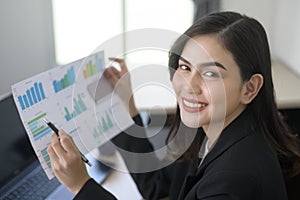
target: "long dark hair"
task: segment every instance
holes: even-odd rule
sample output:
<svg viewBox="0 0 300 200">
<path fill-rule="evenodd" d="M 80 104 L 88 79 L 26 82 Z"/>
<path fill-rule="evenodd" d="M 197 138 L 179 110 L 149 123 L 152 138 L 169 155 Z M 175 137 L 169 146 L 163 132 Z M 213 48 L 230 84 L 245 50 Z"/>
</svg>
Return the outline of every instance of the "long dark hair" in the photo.
<svg viewBox="0 0 300 200">
<path fill-rule="evenodd" d="M 178 61 L 184 47 L 189 38 L 200 35 L 207 35 L 212 34 L 216 35 L 220 42 L 227 51 L 231 52 L 232 56 L 239 67 L 241 76 L 243 81 L 249 80 L 253 74 L 260 73 L 264 78 L 264 83 L 256 98 L 247 106 L 252 110 L 254 115 L 263 131 L 264 136 L 271 146 L 276 152 L 284 174 L 288 177 L 298 174 L 300 171 L 300 143 L 297 137 L 290 132 L 286 124 L 280 116 L 277 107 L 275 99 L 274 88 L 271 73 L 271 59 L 268 41 L 266 33 L 262 25 L 255 19 L 233 12 L 220 12 L 218 13 L 213 13 L 202 18 L 195 22 L 183 35 L 178 38 L 170 50 L 169 59 L 170 74 L 172 80 L 174 71 L 178 68 Z M 178 106 L 177 111 L 167 139 L 167 142 L 176 135 L 179 126 L 181 122 Z M 200 140 L 195 140 L 189 149 L 185 152 L 184 157 L 190 158 L 195 156 L 199 153 L 195 149 L 199 149 L 199 144 Z"/>
</svg>

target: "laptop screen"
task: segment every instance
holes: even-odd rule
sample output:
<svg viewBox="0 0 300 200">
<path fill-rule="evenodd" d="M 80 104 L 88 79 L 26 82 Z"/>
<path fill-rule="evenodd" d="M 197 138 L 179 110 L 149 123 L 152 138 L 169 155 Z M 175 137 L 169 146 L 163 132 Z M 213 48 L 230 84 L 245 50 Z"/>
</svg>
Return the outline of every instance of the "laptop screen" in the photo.
<svg viewBox="0 0 300 200">
<path fill-rule="evenodd" d="M 20 118 L 12 96 L 12 94 L 0 100 L 0 164 L 0 187 L 1 187 L 24 170 L 28 166 L 37 159 L 34 152 Z"/>
</svg>

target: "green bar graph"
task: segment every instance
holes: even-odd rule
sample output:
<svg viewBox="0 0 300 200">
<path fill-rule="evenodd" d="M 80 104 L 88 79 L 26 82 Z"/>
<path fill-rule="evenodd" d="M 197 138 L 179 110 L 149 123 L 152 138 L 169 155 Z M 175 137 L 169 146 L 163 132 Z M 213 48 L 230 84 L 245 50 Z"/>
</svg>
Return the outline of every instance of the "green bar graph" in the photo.
<svg viewBox="0 0 300 200">
<path fill-rule="evenodd" d="M 83 100 L 79 94 L 78 94 L 77 98 L 73 98 L 73 103 L 74 105 L 72 110 L 71 113 L 67 107 L 64 107 L 65 115 L 66 122 L 67 121 L 69 121 L 83 112 L 87 110 L 87 108 Z"/>
<path fill-rule="evenodd" d="M 89 76 L 90 77 L 98 73 L 103 70 L 103 56 L 99 57 L 98 55 L 95 55 L 95 63 L 92 62 L 92 60 L 90 60 L 86 63 L 85 68 L 83 71 L 84 77 L 86 80 Z"/>
<path fill-rule="evenodd" d="M 97 127 L 94 128 L 93 133 L 94 138 L 98 138 L 100 136 L 104 133 L 108 131 L 112 128 L 114 127 L 114 125 L 110 115 L 109 116 L 108 112 L 105 112 L 105 115 L 101 117 L 97 126 Z"/>
</svg>

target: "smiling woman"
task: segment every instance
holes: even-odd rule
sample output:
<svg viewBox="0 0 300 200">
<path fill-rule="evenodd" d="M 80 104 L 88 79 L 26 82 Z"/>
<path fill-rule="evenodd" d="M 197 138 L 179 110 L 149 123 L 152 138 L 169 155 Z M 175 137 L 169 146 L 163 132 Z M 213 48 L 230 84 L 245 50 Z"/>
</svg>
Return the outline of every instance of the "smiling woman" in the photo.
<svg viewBox="0 0 300 200">
<path fill-rule="evenodd" d="M 198 127 L 203 127 L 207 131 L 212 119 L 217 122 L 224 120 L 224 128 L 243 111 L 248 103 L 254 98 L 261 87 L 263 82 L 263 77 L 259 75 L 260 79 L 255 79 L 255 83 L 251 85 L 255 89 L 252 91 L 247 91 L 247 96 L 243 96 L 248 88 L 246 83 L 244 87 L 239 71 L 239 67 L 235 63 L 231 55 L 231 54 L 225 52 L 223 48 L 218 42 L 217 37 L 213 35 L 206 36 L 200 36 L 190 39 L 185 46 L 179 60 L 178 66 L 173 78 L 173 87 L 174 87 L 180 109 L 180 115 L 183 122 L 189 127 L 197 128 Z M 215 138 L 210 140 L 212 144 L 219 134 L 212 133 Z M 190 52 L 200 52 L 197 54 Z M 201 51 L 206 55 L 201 55 Z M 205 134 L 209 137 L 212 135 Z M 225 116 L 221 114 L 226 113 Z"/>
<path fill-rule="evenodd" d="M 263 26 L 255 19 L 233 12 L 220 12 L 207 15 L 197 21 L 181 36 L 176 40 L 170 51 L 169 63 L 172 83 L 175 91 L 177 102 L 177 111 L 167 141 L 167 157 L 161 161 L 151 154 L 154 149 L 146 137 L 141 127 L 133 126 L 116 137 L 111 141 L 117 146 L 140 192 L 145 199 L 158 199 L 165 197 L 172 199 L 204 199 L 215 200 L 224 199 L 263 200 L 267 199 L 278 200 L 286 200 L 285 178 L 293 177 L 300 172 L 300 142 L 289 130 L 279 115 L 274 96 L 274 90 L 271 73 L 271 62 L 268 41 Z M 80 160 L 80 155 L 73 147 L 73 141 L 61 130 L 60 135 L 60 143 L 54 135 L 48 150 L 54 171 L 59 180 L 64 184 L 76 195 L 75 199 L 115 199 L 113 195 L 97 184 L 94 180 L 89 177 Z M 118 83 L 123 84 L 130 90 L 130 80 L 122 81 L 122 77 L 129 72 L 123 59 L 115 59 L 120 65 L 121 71 L 112 66 L 106 69 L 104 74 L 114 88 Z M 137 126 L 142 124 L 132 96 L 127 106 Z M 159 168 L 160 164 L 171 160 L 170 165 Z M 129 95 L 119 92 L 120 99 L 126 99 Z M 188 149 L 182 147 L 187 144 L 189 138 L 192 142 L 187 145 Z M 146 167 L 153 166 L 153 171 Z"/>
</svg>

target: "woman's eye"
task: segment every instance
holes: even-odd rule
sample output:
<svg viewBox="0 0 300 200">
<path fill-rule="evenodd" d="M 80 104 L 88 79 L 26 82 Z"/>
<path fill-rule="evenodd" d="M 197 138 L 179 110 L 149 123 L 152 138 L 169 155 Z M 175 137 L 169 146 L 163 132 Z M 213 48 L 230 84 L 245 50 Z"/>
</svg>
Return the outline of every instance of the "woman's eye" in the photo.
<svg viewBox="0 0 300 200">
<path fill-rule="evenodd" d="M 219 75 L 217 73 L 210 71 L 206 72 L 204 72 L 203 75 L 209 77 L 219 77 Z"/>
<path fill-rule="evenodd" d="M 179 68 L 182 70 L 190 70 L 190 68 L 186 65 L 179 65 Z"/>
</svg>

